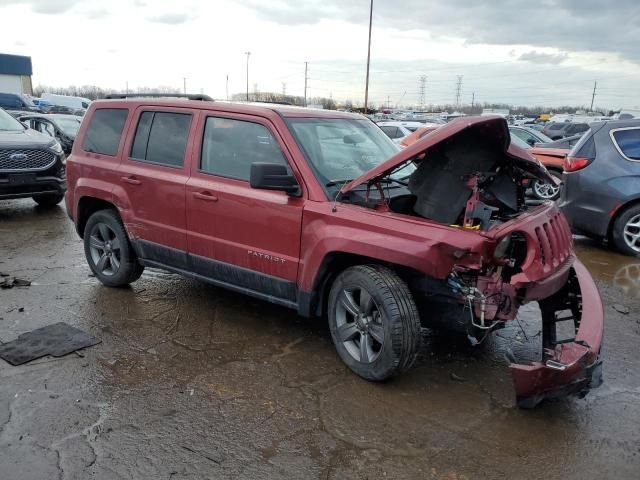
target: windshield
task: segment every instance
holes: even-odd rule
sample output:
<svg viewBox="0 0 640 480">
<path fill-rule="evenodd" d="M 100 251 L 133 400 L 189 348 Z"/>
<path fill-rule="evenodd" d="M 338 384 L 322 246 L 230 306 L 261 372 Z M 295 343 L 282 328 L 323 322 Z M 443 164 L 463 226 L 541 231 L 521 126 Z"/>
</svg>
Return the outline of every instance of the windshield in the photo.
<svg viewBox="0 0 640 480">
<path fill-rule="evenodd" d="M 511 143 L 526 150 L 528 150 L 532 148 L 527 142 L 523 140 L 513 133 L 510 134 L 511 139 Z"/>
<path fill-rule="evenodd" d="M 80 120 L 74 117 L 58 117 L 55 121 L 59 128 L 67 135 L 74 137 L 76 136 L 80 126 Z"/>
<path fill-rule="evenodd" d="M 0 131 L 24 131 L 24 127 L 20 122 L 7 113 L 2 109 L 0 109 Z"/>
<path fill-rule="evenodd" d="M 288 122 L 300 145 L 321 183 L 325 185 L 340 188 L 343 183 L 356 178 L 385 161 L 399 151 L 398 147 L 392 142 L 382 130 L 369 120 L 360 119 L 290 118 Z M 400 176 L 406 176 L 412 172 L 405 169 Z"/>
</svg>

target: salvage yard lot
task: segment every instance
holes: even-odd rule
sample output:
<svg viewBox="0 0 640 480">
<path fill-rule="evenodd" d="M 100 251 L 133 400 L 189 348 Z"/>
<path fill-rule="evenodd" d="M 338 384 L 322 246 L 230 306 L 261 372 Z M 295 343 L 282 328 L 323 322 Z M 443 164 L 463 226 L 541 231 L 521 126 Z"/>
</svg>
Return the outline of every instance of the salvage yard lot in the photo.
<svg viewBox="0 0 640 480">
<path fill-rule="evenodd" d="M 30 330 L 63 320 L 103 340 L 101 344 L 63 358 L 44 358 L 16 368 L 0 361 L 0 478 L 93 478 L 421 478 L 444 479 L 479 478 L 636 478 L 640 463 L 640 387 L 639 260 L 614 254 L 582 238 L 577 241 L 578 254 L 597 280 L 605 305 L 604 385 L 583 399 L 572 398 L 527 411 L 515 409 L 510 378 L 500 338 L 516 338 L 516 344 L 535 344 L 537 326 L 523 316 L 524 332 L 515 325 L 498 332 L 489 344 L 475 350 L 455 341 L 426 332 L 418 366 L 398 379 L 382 384 L 369 383 L 353 375 L 336 356 L 326 324 L 299 318 L 294 312 L 180 277 L 148 269 L 140 280 L 127 289 L 107 289 L 89 274 L 82 246 L 63 207 L 43 211 L 28 200 L 0 203 L 0 271 L 33 281 L 32 286 L 0 290 L 0 341 L 6 342 Z"/>
</svg>

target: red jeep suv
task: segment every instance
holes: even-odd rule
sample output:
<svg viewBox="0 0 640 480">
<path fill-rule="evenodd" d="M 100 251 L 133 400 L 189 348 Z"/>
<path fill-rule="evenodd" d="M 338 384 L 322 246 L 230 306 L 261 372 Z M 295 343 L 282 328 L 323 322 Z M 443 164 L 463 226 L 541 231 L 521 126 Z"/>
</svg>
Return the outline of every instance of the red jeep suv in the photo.
<svg viewBox="0 0 640 480">
<path fill-rule="evenodd" d="M 519 406 L 532 407 L 545 398 L 584 393 L 601 383 L 600 349 L 603 333 L 603 305 L 591 276 L 574 255 L 572 237 L 564 216 L 551 201 L 530 209 L 524 202 L 525 183 L 534 179 L 551 180 L 543 166 L 522 149 L 511 144 L 507 123 L 499 117 L 463 118 L 449 123 L 401 152 L 373 122 L 359 115 L 276 105 L 233 104 L 193 96 L 181 99 L 118 98 L 91 103 L 67 163 L 67 210 L 84 242 L 88 264 L 102 284 L 115 287 L 135 282 L 146 266 L 169 270 L 297 310 L 302 316 L 327 316 L 337 353 L 352 371 L 367 380 L 384 380 L 411 367 L 419 349 L 422 326 L 463 332 L 474 344 L 515 318 L 521 305 L 538 302 L 543 345 L 537 361 L 510 364 Z M 558 322 L 570 322 L 572 334 L 566 339 L 555 329 Z"/>
</svg>

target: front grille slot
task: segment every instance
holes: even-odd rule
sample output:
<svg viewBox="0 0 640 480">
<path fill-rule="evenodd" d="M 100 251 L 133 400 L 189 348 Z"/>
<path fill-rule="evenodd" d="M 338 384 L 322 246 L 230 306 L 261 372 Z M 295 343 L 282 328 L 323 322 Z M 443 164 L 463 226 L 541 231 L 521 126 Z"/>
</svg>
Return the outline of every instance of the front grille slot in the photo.
<svg viewBox="0 0 640 480">
<path fill-rule="evenodd" d="M 56 158 L 54 153 L 44 149 L 0 149 L 0 172 L 14 172 L 37 171 L 45 170 L 51 167 L 55 162 Z"/>
<path fill-rule="evenodd" d="M 557 214 L 534 229 L 536 238 L 539 248 L 540 256 L 540 260 L 544 270 L 548 271 L 563 264 L 571 254 L 572 248 L 572 236 L 568 224 L 562 214 Z"/>
</svg>

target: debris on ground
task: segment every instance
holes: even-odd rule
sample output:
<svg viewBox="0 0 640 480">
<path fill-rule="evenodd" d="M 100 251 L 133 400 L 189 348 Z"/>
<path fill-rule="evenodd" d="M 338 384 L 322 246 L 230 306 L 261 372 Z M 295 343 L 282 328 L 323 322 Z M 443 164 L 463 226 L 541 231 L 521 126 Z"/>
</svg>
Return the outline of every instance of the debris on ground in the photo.
<svg viewBox="0 0 640 480">
<path fill-rule="evenodd" d="M 5 289 L 9 289 L 15 287 L 27 287 L 31 285 L 31 281 L 26 280 L 15 277 L 10 276 L 6 274 L 0 274 L 1 279 L 0 280 L 0 288 Z"/>
<path fill-rule="evenodd" d="M 64 322 L 59 322 L 20 335 L 17 339 L 0 345 L 0 358 L 15 366 L 23 364 L 48 355 L 59 357 L 69 354 L 83 348 L 95 345 L 102 341 Z"/>
<path fill-rule="evenodd" d="M 466 379 L 452 372 L 450 374 L 450 378 L 455 381 L 460 382 L 466 382 Z"/>
<path fill-rule="evenodd" d="M 629 308 L 623 305 L 619 304 L 613 304 L 612 306 L 614 310 L 615 310 L 619 313 L 624 315 L 628 315 L 630 312 Z"/>
</svg>

